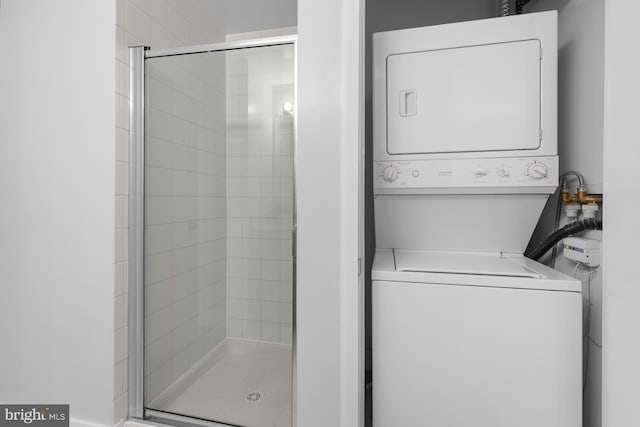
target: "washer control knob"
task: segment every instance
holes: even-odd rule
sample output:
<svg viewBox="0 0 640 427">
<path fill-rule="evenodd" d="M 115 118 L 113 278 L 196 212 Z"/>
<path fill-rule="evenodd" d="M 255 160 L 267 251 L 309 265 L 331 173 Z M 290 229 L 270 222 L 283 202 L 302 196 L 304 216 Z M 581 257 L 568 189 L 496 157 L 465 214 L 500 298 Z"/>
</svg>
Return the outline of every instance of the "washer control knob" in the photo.
<svg viewBox="0 0 640 427">
<path fill-rule="evenodd" d="M 497 174 L 501 177 L 505 177 L 505 178 L 510 176 L 510 171 L 508 167 L 506 166 L 499 166 L 497 169 Z"/>
<path fill-rule="evenodd" d="M 548 173 L 548 169 L 546 165 L 543 163 L 536 162 L 529 166 L 527 173 L 531 178 L 536 179 L 542 179 L 546 177 Z"/>
<path fill-rule="evenodd" d="M 488 172 L 487 171 L 486 169 L 479 167 L 473 171 L 473 173 L 474 175 L 479 178 L 486 176 Z"/>
<path fill-rule="evenodd" d="M 388 166 L 383 169 L 382 173 L 382 177 L 384 181 L 388 182 L 392 182 L 396 180 L 398 176 L 399 173 L 397 169 L 393 166 Z"/>
</svg>

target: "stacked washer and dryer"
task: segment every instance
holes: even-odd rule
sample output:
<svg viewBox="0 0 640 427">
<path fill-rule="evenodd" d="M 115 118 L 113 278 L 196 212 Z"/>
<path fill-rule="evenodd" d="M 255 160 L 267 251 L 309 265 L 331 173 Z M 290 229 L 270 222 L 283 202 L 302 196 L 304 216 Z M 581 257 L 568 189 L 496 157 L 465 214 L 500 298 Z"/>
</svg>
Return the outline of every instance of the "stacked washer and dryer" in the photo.
<svg viewBox="0 0 640 427">
<path fill-rule="evenodd" d="M 378 427 L 581 427 L 582 377 L 582 282 L 522 256 L 548 198 L 558 186 L 557 113 L 557 12 L 547 12 L 394 31 L 374 34 L 374 194 L 376 250 L 372 273 L 373 426 Z"/>
</svg>

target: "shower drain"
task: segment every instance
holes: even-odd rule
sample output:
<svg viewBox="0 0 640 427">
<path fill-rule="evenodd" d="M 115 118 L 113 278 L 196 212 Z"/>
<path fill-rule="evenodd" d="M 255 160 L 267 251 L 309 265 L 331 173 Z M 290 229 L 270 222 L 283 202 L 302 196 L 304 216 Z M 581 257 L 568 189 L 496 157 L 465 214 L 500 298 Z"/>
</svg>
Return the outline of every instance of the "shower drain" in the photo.
<svg viewBox="0 0 640 427">
<path fill-rule="evenodd" d="M 263 397 L 264 396 L 262 392 L 256 391 L 255 391 L 248 393 L 245 397 L 245 398 L 248 402 L 253 403 L 260 401 Z"/>
</svg>

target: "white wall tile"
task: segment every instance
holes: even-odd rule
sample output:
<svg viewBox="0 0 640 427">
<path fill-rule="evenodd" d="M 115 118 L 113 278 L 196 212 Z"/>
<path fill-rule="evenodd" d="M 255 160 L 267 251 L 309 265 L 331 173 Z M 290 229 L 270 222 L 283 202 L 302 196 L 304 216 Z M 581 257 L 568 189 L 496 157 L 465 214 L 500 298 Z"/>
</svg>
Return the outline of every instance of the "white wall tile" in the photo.
<svg viewBox="0 0 640 427">
<path fill-rule="evenodd" d="M 261 297 L 262 301 L 272 301 L 277 302 L 281 301 L 281 282 L 277 281 L 273 281 L 263 280 L 261 283 Z"/>
<path fill-rule="evenodd" d="M 115 166 L 116 170 L 115 177 L 115 195 L 126 195 L 128 192 L 128 165 L 122 162 L 117 161 Z"/>
<path fill-rule="evenodd" d="M 146 390 L 148 394 L 146 399 L 152 400 L 165 390 L 170 385 L 172 381 L 171 376 L 171 368 L 170 363 L 166 363 L 155 370 L 150 372 L 145 378 Z"/>
<path fill-rule="evenodd" d="M 121 395 L 124 391 L 124 371 L 126 366 L 125 362 L 120 362 L 115 364 L 114 369 L 114 381 L 113 385 L 114 389 L 114 395 Z"/>
<path fill-rule="evenodd" d="M 258 321 L 261 320 L 261 304 L 260 300 L 242 299 L 242 315 L 243 319 L 256 320 Z"/>
<path fill-rule="evenodd" d="M 116 161 L 121 162 L 128 163 L 129 159 L 129 154 L 128 133 L 125 129 L 118 128 L 116 131 Z"/>
<path fill-rule="evenodd" d="M 146 287 L 145 294 L 146 312 L 149 314 L 156 312 L 171 305 L 171 287 L 172 283 L 171 279 L 167 279 Z"/>
<path fill-rule="evenodd" d="M 172 179 L 173 175 L 171 169 L 154 167 L 152 166 L 147 166 L 145 172 L 146 175 L 145 180 L 145 185 L 146 195 L 151 196 L 164 196 L 168 197 L 172 196 Z"/>
<path fill-rule="evenodd" d="M 281 303 L 272 301 L 261 301 L 261 320 L 264 322 L 280 322 L 282 317 L 281 310 Z"/>
<path fill-rule="evenodd" d="M 242 322 L 241 318 L 228 318 L 227 321 L 227 336 L 229 337 L 233 337 L 242 338 Z"/>
<path fill-rule="evenodd" d="M 151 0 L 150 15 L 154 17 L 152 18 L 164 27 L 169 30 L 171 30 L 172 24 L 172 19 L 173 11 L 170 2 L 166 0 Z"/>
<path fill-rule="evenodd" d="M 145 221 L 147 225 L 161 224 L 171 222 L 172 218 L 172 198 L 165 196 L 152 196 L 146 198 Z"/>
<path fill-rule="evenodd" d="M 190 340 L 189 330 L 189 326 L 188 322 L 178 326 L 172 330 L 171 335 L 171 354 L 175 354 L 179 353 L 184 350 L 188 349 L 189 344 Z"/>
<path fill-rule="evenodd" d="M 169 203 L 170 207 L 168 212 L 170 216 L 174 222 L 182 222 L 189 221 L 190 217 L 190 206 L 189 204 L 190 200 L 188 197 L 180 196 L 172 196 Z"/>
<path fill-rule="evenodd" d="M 128 285 L 128 270 L 126 260 L 121 262 L 114 262 L 114 296 L 118 296 L 124 294 L 126 290 L 126 286 Z"/>
<path fill-rule="evenodd" d="M 258 320 L 242 319 L 242 338 L 248 339 L 257 340 L 261 339 L 261 322 Z"/>
<path fill-rule="evenodd" d="M 172 249 L 172 224 L 162 224 L 160 225 L 150 225 L 145 227 L 145 252 L 148 254 L 155 254 L 168 251 Z"/>
<path fill-rule="evenodd" d="M 270 239 L 262 239 L 261 242 L 261 258 L 268 260 L 279 260 L 281 251 L 280 246 L 280 240 Z"/>
<path fill-rule="evenodd" d="M 293 288 L 291 283 L 287 281 L 282 281 L 284 282 L 279 282 L 281 287 L 280 289 L 281 291 L 281 301 L 283 302 L 292 303 L 293 301 Z"/>
<path fill-rule="evenodd" d="M 189 316 L 188 313 L 188 298 L 184 298 L 179 300 L 174 300 L 171 305 L 172 315 L 171 321 L 172 329 L 175 329 L 180 326 L 187 324 Z"/>
<path fill-rule="evenodd" d="M 206 352 L 203 334 L 201 344 L 188 341 L 199 338 L 198 334 L 189 334 L 187 326 L 180 326 L 170 334 L 166 327 L 173 314 L 175 319 L 182 320 L 184 316 L 184 305 L 179 305 L 172 310 L 167 307 L 167 283 L 172 283 L 172 297 L 180 302 L 189 295 L 189 273 L 173 275 L 191 264 L 181 249 L 189 246 L 192 232 L 189 220 L 192 212 L 188 195 L 176 196 L 171 194 L 174 187 L 182 194 L 187 193 L 184 175 L 172 174 L 174 170 L 188 171 L 191 166 L 190 153 L 182 147 L 192 143 L 191 125 L 185 122 L 192 114 L 190 93 L 177 91 L 166 83 L 170 80 L 166 74 L 177 73 L 177 68 L 165 62 L 163 74 L 151 65 L 149 72 L 150 101 L 155 105 L 147 110 L 148 135 L 156 139 L 148 141 L 147 164 L 158 167 L 149 171 L 151 181 L 146 204 L 146 224 L 155 228 L 148 238 L 151 251 L 168 251 L 146 257 L 145 262 L 148 270 L 147 279 L 154 290 L 150 295 L 159 325 L 151 326 L 151 336 L 158 339 L 155 346 L 163 356 L 153 372 L 147 372 L 149 397 L 153 398 L 167 387 L 185 367 L 185 361 L 194 362 Z M 128 45 L 148 45 L 154 48 L 172 47 L 191 42 L 205 33 L 210 39 L 200 39 L 199 44 L 224 40 L 196 3 L 170 0 L 117 0 L 116 57 L 116 152 L 116 222 L 116 254 L 115 275 L 114 294 L 123 301 L 116 304 L 117 318 L 126 323 L 126 315 L 119 309 L 126 304 L 125 286 L 128 254 L 126 248 L 128 169 Z M 116 385 L 114 392 L 114 423 L 126 414 L 126 380 L 121 380 L 123 391 Z M 213 106 L 202 105 L 203 109 L 221 111 L 224 117 L 225 94 L 217 94 L 213 100 Z M 214 231 L 214 225 L 210 225 L 207 232 L 224 237 L 224 232 Z M 206 115 L 199 126 L 213 127 Z M 116 329 L 114 339 L 120 340 L 124 329 Z M 202 133 L 199 143 L 205 147 L 204 136 L 210 137 L 211 133 Z M 220 78 L 211 80 L 210 88 L 218 87 Z M 207 96 L 216 92 L 200 84 Z M 215 211 L 215 209 L 198 207 L 198 213 Z M 180 348 L 167 348 L 166 343 L 172 341 Z M 126 339 L 116 352 L 126 351 Z M 221 254 L 214 257 L 224 259 L 224 248 L 220 247 Z M 225 147 L 217 151 L 224 159 Z M 173 355 L 173 360 L 166 359 L 165 355 Z M 210 185 L 204 190 L 211 193 Z M 186 337 L 183 343 L 179 337 Z M 213 204 L 212 200 L 203 203 Z"/>
<path fill-rule="evenodd" d="M 149 15 L 142 10 L 130 0 L 125 2 L 125 29 L 136 37 L 141 40 L 149 40 Z"/>
<path fill-rule="evenodd" d="M 126 328 L 119 328 L 115 329 L 114 336 L 114 362 L 117 363 L 126 359 L 127 355 L 126 356 L 124 342 L 126 338 L 127 334 Z"/>
<path fill-rule="evenodd" d="M 150 255 L 146 257 L 146 284 L 150 285 L 169 278 L 172 276 L 172 254 L 169 252 L 157 253 L 159 254 Z"/>
<path fill-rule="evenodd" d="M 171 330 L 171 307 L 167 306 L 154 313 L 149 314 L 146 319 L 146 324 L 147 338 L 150 343 L 163 338 L 169 337 Z M 153 352 L 149 352 L 149 354 L 154 354 Z"/>
<path fill-rule="evenodd" d="M 116 263 L 125 261 L 128 257 L 128 234 L 126 229 L 115 229 L 115 243 L 114 247 L 115 251 L 114 256 L 114 260 Z"/>
<path fill-rule="evenodd" d="M 151 343 L 148 347 L 148 351 L 146 355 L 146 360 L 148 371 L 153 372 L 171 360 L 171 341 L 169 336 L 164 336 L 159 339 Z"/>
<path fill-rule="evenodd" d="M 189 23 L 185 17 L 180 14 L 176 13 L 171 13 L 171 29 L 174 34 L 182 43 L 187 44 L 195 44 L 194 40 L 190 39 L 190 32 Z"/>
<path fill-rule="evenodd" d="M 283 265 L 281 261 L 291 260 L 291 244 L 290 235 L 293 204 L 290 199 L 292 195 L 292 121 L 276 118 L 277 124 L 272 121 L 272 108 L 281 109 L 282 101 L 273 95 L 291 98 L 291 92 L 274 89 L 274 85 L 283 83 L 286 78 L 292 79 L 293 73 L 283 72 L 282 55 L 278 48 L 259 51 L 235 51 L 227 54 L 227 106 L 230 114 L 235 113 L 235 117 L 228 118 L 227 153 L 228 196 L 227 213 L 231 218 L 227 224 L 227 235 L 236 237 L 241 234 L 241 262 L 228 260 L 227 275 L 229 279 L 241 277 L 243 286 L 241 296 L 244 309 L 242 321 L 242 336 L 274 342 L 290 342 L 290 327 L 282 326 L 283 317 L 281 303 L 282 298 L 291 308 L 292 282 L 281 281 Z M 257 307 L 258 302 L 260 306 L 260 334 L 254 323 Z M 237 241 L 227 246 L 237 254 Z M 280 175 L 288 177 L 283 185 Z M 283 336 L 283 331 L 289 331 L 289 337 Z M 249 313 L 254 317 L 250 319 L 246 318 Z M 287 132 L 285 136 L 277 132 Z M 283 276 L 291 278 L 290 273 Z"/>
<path fill-rule="evenodd" d="M 291 344 L 292 342 L 293 334 L 292 329 L 292 325 L 290 324 L 285 323 L 281 323 L 281 333 L 280 335 L 281 339 L 281 343 L 286 344 Z"/>
<path fill-rule="evenodd" d="M 172 277 L 171 293 L 171 297 L 173 301 L 180 300 L 189 296 L 190 290 L 190 278 L 191 272 L 184 272 L 186 273 L 177 274 Z"/>
<path fill-rule="evenodd" d="M 261 321 L 261 340 L 269 342 L 281 342 L 281 324 L 278 322 Z"/>
<path fill-rule="evenodd" d="M 261 300 L 261 283 L 259 279 L 243 279 L 242 284 L 242 298 L 246 300 L 250 299 L 253 300 L 257 300 L 257 301 Z"/>
</svg>

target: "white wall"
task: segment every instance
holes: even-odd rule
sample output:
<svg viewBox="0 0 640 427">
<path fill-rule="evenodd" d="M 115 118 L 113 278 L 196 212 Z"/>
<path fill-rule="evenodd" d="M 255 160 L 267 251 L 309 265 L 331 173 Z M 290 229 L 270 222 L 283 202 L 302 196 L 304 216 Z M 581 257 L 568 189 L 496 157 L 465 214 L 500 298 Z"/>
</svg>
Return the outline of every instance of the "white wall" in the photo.
<svg viewBox="0 0 640 427">
<path fill-rule="evenodd" d="M 362 117 L 363 23 L 364 1 L 330 1 L 300 0 L 298 7 L 299 42 L 298 47 L 298 128 L 296 163 L 296 180 L 298 237 L 297 264 L 297 364 L 296 369 L 297 425 L 307 427 L 334 426 L 353 427 L 361 424 L 363 379 L 362 352 L 362 280 L 358 278 L 359 223 L 358 206 L 361 199 L 360 182 L 361 171 L 359 167 L 362 154 Z"/>
<path fill-rule="evenodd" d="M 560 109 L 561 145 L 566 137 L 564 165 L 566 169 L 577 169 L 584 173 L 591 188 L 597 192 L 601 184 L 604 195 L 603 220 L 603 265 L 594 284 L 594 315 L 592 327 L 594 340 L 602 339 L 602 351 L 592 345 L 589 379 L 585 409 L 585 425 L 612 427 L 636 425 L 640 420 L 637 411 L 637 397 L 640 392 L 640 341 L 637 330 L 640 319 L 640 291 L 631 253 L 633 243 L 640 235 L 632 226 L 640 206 L 639 200 L 628 195 L 638 191 L 637 179 L 633 177 L 635 161 L 639 156 L 640 118 L 640 54 L 629 46 L 636 46 L 640 41 L 637 18 L 640 14 L 640 3 L 634 0 L 579 0 L 563 1 L 566 6 L 551 0 L 535 4 L 536 8 L 560 8 L 560 34 L 561 94 Z M 599 334 L 599 310 L 602 306 L 602 330 Z M 603 96 L 598 91 L 601 79 L 604 83 Z M 603 144 L 599 141 L 601 122 L 603 130 Z M 602 403 L 602 417 L 598 412 Z M 603 367 L 599 371 L 599 358 Z"/>
<path fill-rule="evenodd" d="M 488 18 L 496 16 L 497 6 L 496 0 L 457 0 L 444 2 L 437 0 L 368 0 L 367 5 L 367 32 L 376 32 L 456 22 Z"/>
<path fill-rule="evenodd" d="M 0 303 L 0 336 L 3 340 L 0 355 L 0 400 L 4 403 L 69 403 L 72 425 L 112 425 L 114 300 L 113 296 L 114 222 L 114 99 L 115 3 L 78 0 L 3 0 L 0 11 L 0 51 L 2 55 L 0 77 L 0 193 L 3 197 L 1 210 L 0 269 L 2 288 Z"/>
<path fill-rule="evenodd" d="M 602 192 L 602 159 L 604 76 L 604 3 L 600 0 L 567 0 L 562 8 L 556 0 L 538 0 L 528 12 L 551 10 L 559 10 L 558 29 L 558 59 L 559 65 L 558 98 L 558 141 L 561 171 L 574 170 L 582 172 L 585 177 L 587 186 L 591 192 Z"/>
<path fill-rule="evenodd" d="M 234 34 L 267 30 L 278 28 L 295 26 L 297 21 L 297 0 L 272 0 L 268 1 L 260 0 L 196 0 L 214 21 L 226 34 Z"/>
<path fill-rule="evenodd" d="M 558 10 L 558 61 L 559 65 L 558 98 L 558 138 L 561 172 L 572 170 L 580 172 L 584 175 L 586 185 L 590 192 L 602 193 L 604 103 L 604 3 L 600 0 L 540 0 L 532 3 L 528 11 Z M 588 320 L 588 335 L 585 339 L 585 364 L 588 356 L 588 369 L 583 412 L 584 427 L 601 427 L 602 331 L 602 269 L 590 271 L 575 268 L 575 264 L 562 256 L 562 251 L 558 251 L 555 268 L 567 274 L 575 276 L 583 282 L 584 317 L 586 337 Z M 539 239 L 544 238 L 550 233 L 555 213 L 555 203 L 549 203 L 543 217 L 544 228 Z M 593 231 L 584 235 L 598 240 L 602 240 L 602 231 Z M 569 181 L 574 192 L 578 181 Z M 604 210 L 608 209 L 606 194 Z M 568 221 L 563 216 L 561 226 Z M 589 303 L 591 310 L 588 316 Z"/>
<path fill-rule="evenodd" d="M 638 192 L 637 162 L 640 157 L 640 51 L 635 47 L 640 45 L 640 30 L 637 23 L 640 12 L 640 3 L 636 0 L 606 0 L 605 5 L 605 102 L 604 185 L 606 209 L 604 213 L 603 264 L 604 301 L 603 326 L 604 347 L 603 422 L 604 427 L 624 427 L 640 424 L 640 416 L 638 412 L 638 397 L 640 393 L 640 335 L 637 330 L 640 323 L 640 292 L 637 263 L 633 254 L 640 234 L 636 226 L 640 203 L 639 197 L 628 197 Z"/>
</svg>

